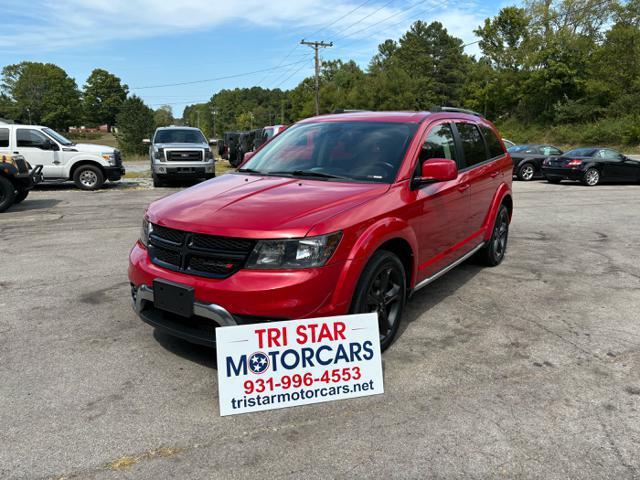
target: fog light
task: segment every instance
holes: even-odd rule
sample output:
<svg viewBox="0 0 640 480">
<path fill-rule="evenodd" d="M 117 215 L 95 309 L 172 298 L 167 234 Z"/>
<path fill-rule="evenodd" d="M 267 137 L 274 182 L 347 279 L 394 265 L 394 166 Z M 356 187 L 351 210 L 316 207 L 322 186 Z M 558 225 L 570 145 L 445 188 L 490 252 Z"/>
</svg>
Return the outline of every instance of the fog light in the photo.
<svg viewBox="0 0 640 480">
<path fill-rule="evenodd" d="M 158 167 L 158 173 L 164 173 L 162 174 L 166 173 L 166 168 L 162 166 L 160 167 Z"/>
</svg>

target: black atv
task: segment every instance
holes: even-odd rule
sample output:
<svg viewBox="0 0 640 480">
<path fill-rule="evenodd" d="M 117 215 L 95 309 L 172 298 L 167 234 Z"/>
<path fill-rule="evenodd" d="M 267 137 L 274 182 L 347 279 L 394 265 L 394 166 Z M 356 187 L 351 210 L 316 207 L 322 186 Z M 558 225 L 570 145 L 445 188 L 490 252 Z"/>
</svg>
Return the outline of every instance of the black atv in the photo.
<svg viewBox="0 0 640 480">
<path fill-rule="evenodd" d="M 20 203 L 26 199 L 30 191 L 34 185 L 42 181 L 42 165 L 39 165 L 32 169 L 25 159 L 20 155 L 7 156 L 3 154 L 0 158 L 0 212 L 7 210 L 11 205 Z"/>
</svg>

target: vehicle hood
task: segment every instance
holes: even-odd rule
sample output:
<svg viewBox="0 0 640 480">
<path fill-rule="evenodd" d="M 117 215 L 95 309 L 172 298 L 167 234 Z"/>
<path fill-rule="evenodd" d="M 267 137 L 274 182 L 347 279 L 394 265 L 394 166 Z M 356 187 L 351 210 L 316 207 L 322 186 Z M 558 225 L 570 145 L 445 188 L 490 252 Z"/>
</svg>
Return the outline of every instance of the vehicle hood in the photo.
<svg viewBox="0 0 640 480">
<path fill-rule="evenodd" d="M 262 239 L 304 237 L 313 226 L 346 210 L 359 206 L 371 199 L 385 193 L 389 188 L 388 184 L 355 183 L 235 174 L 227 174 L 156 201 L 149 206 L 147 213 L 150 222 L 164 226 L 204 234 Z"/>
<path fill-rule="evenodd" d="M 91 144 L 85 144 L 79 143 L 81 144 L 75 144 L 72 148 L 79 152 L 98 153 L 111 153 L 117 150 L 113 147 L 101 145 Z"/>
<path fill-rule="evenodd" d="M 209 148 L 209 145 L 205 143 L 155 143 L 153 147 L 158 148 Z"/>
</svg>

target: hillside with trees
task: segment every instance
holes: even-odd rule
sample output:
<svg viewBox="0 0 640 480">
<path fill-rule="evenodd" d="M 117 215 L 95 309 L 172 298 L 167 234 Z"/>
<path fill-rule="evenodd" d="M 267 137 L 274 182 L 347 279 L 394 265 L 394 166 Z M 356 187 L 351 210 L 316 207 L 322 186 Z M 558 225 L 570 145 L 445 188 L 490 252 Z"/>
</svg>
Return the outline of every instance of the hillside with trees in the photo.
<svg viewBox="0 0 640 480">
<path fill-rule="evenodd" d="M 322 114 L 336 109 L 421 110 L 444 105 L 468 108 L 480 112 L 497 124 L 505 136 L 517 141 L 547 141 L 564 144 L 640 145 L 640 0 L 527 0 L 522 7 L 505 7 L 495 16 L 487 19 L 475 29 L 481 53 L 478 57 L 467 55 L 463 41 L 451 35 L 441 23 L 419 20 L 396 39 L 388 39 L 379 44 L 365 69 L 350 59 L 324 61 L 321 68 L 320 107 Z M 90 124 L 114 121 L 125 131 L 132 132 L 132 125 L 120 124 L 134 118 L 138 129 L 144 127 L 148 131 L 136 133 L 135 137 L 148 136 L 155 126 L 165 125 L 174 120 L 170 106 L 164 106 L 153 112 L 137 97 L 129 103 L 126 115 L 118 115 L 127 102 L 128 88 L 117 77 L 103 70 L 95 69 L 82 90 L 56 65 L 24 62 L 4 67 L 0 89 L 0 116 L 24 122 L 43 123 L 62 129 L 81 123 L 79 119 Z M 310 76 L 288 91 L 258 87 L 221 90 L 213 94 L 209 102 L 186 106 L 182 120 L 183 124 L 200 126 L 207 135 L 213 135 L 214 120 L 217 137 L 227 130 L 240 130 L 281 123 L 288 124 L 314 114 L 314 80 Z"/>
</svg>

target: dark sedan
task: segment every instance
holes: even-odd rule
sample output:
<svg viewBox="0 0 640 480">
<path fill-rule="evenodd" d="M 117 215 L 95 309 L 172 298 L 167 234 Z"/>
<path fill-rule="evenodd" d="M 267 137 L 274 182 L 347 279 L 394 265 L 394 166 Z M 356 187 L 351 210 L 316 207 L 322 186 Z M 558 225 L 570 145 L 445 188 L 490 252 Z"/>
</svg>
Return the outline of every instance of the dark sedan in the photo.
<svg viewBox="0 0 640 480">
<path fill-rule="evenodd" d="M 507 149 L 512 158 L 514 167 L 513 173 L 519 180 L 528 181 L 538 178 L 544 178 L 542 174 L 542 162 L 549 157 L 556 157 L 564 154 L 559 148 L 549 145 L 531 144 L 513 146 Z"/>
<path fill-rule="evenodd" d="M 550 183 L 558 183 L 563 180 L 570 180 L 579 181 L 588 186 L 594 186 L 603 181 L 640 181 L 640 161 L 632 159 L 610 148 L 589 147 L 575 149 L 567 152 L 559 157 L 546 159 L 543 163 L 542 170 L 544 176 Z"/>
</svg>

